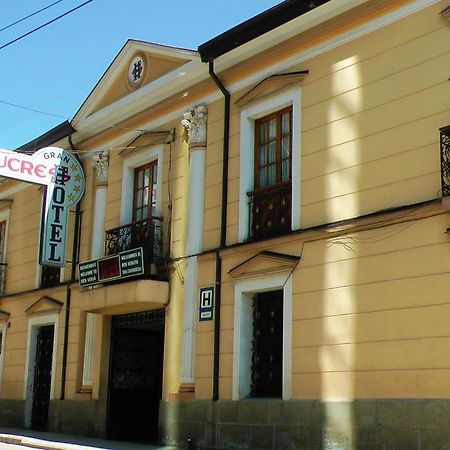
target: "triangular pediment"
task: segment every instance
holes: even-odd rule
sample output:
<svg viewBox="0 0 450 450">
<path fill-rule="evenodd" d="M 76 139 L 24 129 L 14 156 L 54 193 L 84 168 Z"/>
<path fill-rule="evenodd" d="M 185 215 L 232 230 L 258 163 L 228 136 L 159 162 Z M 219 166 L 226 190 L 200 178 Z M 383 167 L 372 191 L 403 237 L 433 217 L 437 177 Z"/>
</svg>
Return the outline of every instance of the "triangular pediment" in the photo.
<svg viewBox="0 0 450 450">
<path fill-rule="evenodd" d="M 51 312 L 60 311 L 63 305 L 63 303 L 51 297 L 47 296 L 43 296 L 29 307 L 26 311 L 27 314 L 34 314 L 44 312 Z"/>
<path fill-rule="evenodd" d="M 172 47 L 136 40 L 129 40 L 120 51 L 103 75 L 75 116 L 74 121 L 84 120 L 99 111 L 115 103 L 186 64 L 200 59 L 196 51 Z"/>
<path fill-rule="evenodd" d="M 158 144 L 164 143 L 168 138 L 168 131 L 156 132 L 147 132 L 140 135 L 131 142 L 122 150 L 118 153 L 122 156 L 125 156 L 132 152 L 139 151 L 139 149 L 153 145 Z"/>
<path fill-rule="evenodd" d="M 236 101 L 235 104 L 239 107 L 243 107 L 254 101 L 259 100 L 265 97 L 281 90 L 286 89 L 296 84 L 300 85 L 308 73 L 308 71 L 301 71 L 289 73 L 276 74 L 264 79 Z"/>
<path fill-rule="evenodd" d="M 300 257 L 267 251 L 263 251 L 245 261 L 229 271 L 229 275 L 233 278 L 240 278 L 251 277 L 265 274 L 290 271 L 294 268 L 300 259 Z"/>
<path fill-rule="evenodd" d="M 0 310 L 0 323 L 9 321 L 10 313 L 6 312 L 7 311 Z"/>
</svg>

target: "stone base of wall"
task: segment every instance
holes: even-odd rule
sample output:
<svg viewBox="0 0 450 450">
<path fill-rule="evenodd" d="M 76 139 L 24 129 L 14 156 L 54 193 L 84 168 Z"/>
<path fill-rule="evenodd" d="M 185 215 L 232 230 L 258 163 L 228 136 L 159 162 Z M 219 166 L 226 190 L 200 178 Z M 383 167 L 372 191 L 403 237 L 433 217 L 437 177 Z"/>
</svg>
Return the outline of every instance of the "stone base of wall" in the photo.
<svg viewBox="0 0 450 450">
<path fill-rule="evenodd" d="M 69 434 L 73 434 L 94 437 L 99 437 L 103 438 L 105 434 L 106 413 L 98 408 L 98 402 L 91 400 L 86 401 L 68 400 L 53 400 L 50 402 L 48 427 L 49 431 Z"/>
<path fill-rule="evenodd" d="M 24 428 L 24 419 L 25 401 L 21 400 L 0 400 L 0 427 L 20 428 Z"/>
<path fill-rule="evenodd" d="M 162 442 L 169 445 L 186 445 L 188 439 L 192 439 L 195 449 L 257 449 L 348 450 L 352 449 L 363 450 L 387 449 L 392 450 L 419 450 L 450 449 L 450 400 L 357 400 L 350 402 L 290 401 L 253 399 L 240 401 L 222 401 L 162 402 L 160 413 L 160 434 Z"/>
<path fill-rule="evenodd" d="M 105 437 L 106 412 L 99 409 L 98 402 L 94 401 L 58 400 L 51 400 L 49 406 L 48 431 L 59 433 L 72 434 L 94 437 Z M 12 428 L 25 428 L 25 401 L 21 400 L 0 400 L 0 426 Z"/>
</svg>

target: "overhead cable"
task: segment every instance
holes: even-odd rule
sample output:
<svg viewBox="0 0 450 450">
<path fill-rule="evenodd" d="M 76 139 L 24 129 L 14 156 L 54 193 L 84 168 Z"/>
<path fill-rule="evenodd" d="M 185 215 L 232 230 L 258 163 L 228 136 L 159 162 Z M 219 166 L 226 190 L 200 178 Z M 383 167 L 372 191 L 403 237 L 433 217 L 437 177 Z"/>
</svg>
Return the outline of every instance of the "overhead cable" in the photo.
<svg viewBox="0 0 450 450">
<path fill-rule="evenodd" d="M 62 2 L 64 0 L 58 0 L 45 7 L 18 20 L 2 28 L 0 28 L 0 32 L 12 27 L 17 24 L 29 18 L 34 16 L 47 9 L 48 9 L 58 3 Z"/>
<path fill-rule="evenodd" d="M 18 41 L 43 28 L 58 20 L 71 13 L 92 2 L 94 0 L 87 0 L 87 1 L 68 11 L 47 22 L 40 26 L 14 39 L 1 46 L 0 45 L 0 50 L 1 50 Z"/>
<path fill-rule="evenodd" d="M 39 114 L 45 115 L 70 121 L 72 120 L 70 118 L 59 114 L 56 114 L 36 109 L 14 103 L 5 101 L 0 99 L 0 104 L 2 104 L 14 107 L 21 109 Z M 149 131 L 148 130 L 136 128 L 132 128 L 124 127 L 116 125 L 101 123 L 95 126 L 100 127 L 119 129 L 126 131 L 137 131 L 145 133 Z M 80 122 L 82 122 L 87 119 L 81 119 Z"/>
</svg>

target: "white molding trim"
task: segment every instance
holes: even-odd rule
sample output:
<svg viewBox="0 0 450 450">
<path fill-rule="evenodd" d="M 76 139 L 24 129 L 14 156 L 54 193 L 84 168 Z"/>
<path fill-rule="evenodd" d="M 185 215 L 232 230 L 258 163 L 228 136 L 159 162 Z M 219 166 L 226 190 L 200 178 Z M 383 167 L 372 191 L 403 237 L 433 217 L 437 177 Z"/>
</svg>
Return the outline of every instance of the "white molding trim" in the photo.
<svg viewBox="0 0 450 450">
<path fill-rule="evenodd" d="M 95 130 L 104 123 L 117 123 L 125 118 L 133 115 L 145 108 L 147 108 L 163 100 L 174 93 L 207 78 L 207 69 L 205 64 L 198 61 L 190 61 L 180 67 L 136 90 L 87 117 L 77 116 L 74 120 L 74 125 L 79 132 L 83 133 L 95 127 Z"/>
<path fill-rule="evenodd" d="M 365 35 L 389 25 L 438 2 L 441 0 L 416 0 L 411 3 L 348 32 L 303 51 L 280 63 L 272 65 L 254 75 L 250 76 L 227 87 L 228 91 L 232 94 L 255 84 L 270 76 L 295 66 L 341 45 L 345 44 Z M 218 91 L 193 102 L 165 115 L 141 125 L 141 129 L 152 130 L 178 119 L 187 110 L 201 103 L 207 105 L 220 99 L 224 96 Z M 90 130 L 97 132 L 97 128 L 90 128 L 102 124 L 86 123 L 84 119 L 81 123 L 77 124 L 78 134 L 84 139 L 88 139 Z M 195 69 L 198 73 L 195 77 L 192 73 L 192 79 L 183 78 L 184 86 L 190 87 L 189 81 L 195 80 L 197 82 L 208 78 L 207 65 L 203 63 L 203 72 L 200 66 Z M 118 138 L 123 142 L 129 142 L 140 133 L 134 130 Z M 115 123 L 112 119 L 115 110 L 110 110 L 108 114 L 101 117 L 103 123 Z M 226 59 L 226 55 L 217 59 L 216 72 L 220 72 L 227 63 L 221 61 Z M 149 106 L 155 102 L 151 97 L 145 99 L 145 105 Z M 310 13 L 326 6 L 328 3 L 300 17 L 306 19 Z M 252 55 L 260 51 L 251 47 Z M 335 5 L 344 0 L 336 0 L 330 3 Z M 362 1 L 347 0 L 351 2 L 357 1 L 353 6 L 357 6 Z M 113 140 L 109 145 L 116 145 L 117 140 Z M 281 32 L 283 27 L 279 27 L 274 31 Z M 240 60 L 233 59 L 234 64 L 238 64 Z M 170 93 L 173 94 L 173 86 L 170 86 Z M 73 121 L 78 120 L 78 113 Z M 158 96 L 158 101 L 164 99 Z M 115 105 L 118 107 L 123 105 Z"/>
<path fill-rule="evenodd" d="M 107 193 L 108 191 L 107 186 L 100 186 L 95 188 L 94 213 L 92 232 L 91 252 L 90 257 L 92 259 L 100 258 L 104 256 L 105 224 L 107 197 Z"/>
<path fill-rule="evenodd" d="M 161 56 L 167 56 L 173 58 L 195 61 L 200 61 L 200 56 L 196 50 L 183 49 L 142 41 L 132 40 L 128 40 L 116 56 L 104 73 L 97 84 L 74 116 L 73 122 L 83 121 L 83 117 L 89 116 L 101 96 L 105 94 L 111 83 L 120 73 L 126 66 L 133 55 L 138 52 L 148 53 L 149 52 Z"/>
<path fill-rule="evenodd" d="M 157 144 L 130 154 L 123 158 L 122 191 L 121 200 L 120 223 L 122 225 L 130 223 L 132 218 L 133 196 L 134 169 L 138 167 L 156 160 L 158 161 L 157 182 L 156 212 L 159 217 L 162 212 L 161 208 L 162 200 L 163 172 L 164 168 L 163 163 L 163 144 Z"/>
<path fill-rule="evenodd" d="M 186 384 L 195 383 L 195 358 L 196 336 L 196 325 L 198 318 L 198 267 L 197 256 L 187 258 L 185 268 L 184 296 L 183 315 L 182 343 L 181 362 L 181 382 Z"/>
<path fill-rule="evenodd" d="M 254 103 L 241 110 L 240 119 L 240 166 L 239 201 L 238 240 L 243 243 L 249 236 L 249 229 L 250 217 L 247 192 L 252 191 L 254 186 L 254 120 L 291 105 L 293 109 L 292 122 L 293 126 L 292 133 L 292 218 L 291 229 L 296 230 L 301 228 L 301 166 L 301 86 L 297 87 Z"/>
<path fill-rule="evenodd" d="M 206 166 L 206 147 L 197 147 L 190 151 L 189 164 L 189 186 L 188 209 L 187 213 L 188 217 L 187 227 L 186 250 L 186 254 L 190 255 L 201 252 L 203 247 L 204 209 Z"/>
<path fill-rule="evenodd" d="M 232 399 L 237 400 L 248 397 L 250 393 L 251 371 L 251 338 L 252 328 L 251 324 L 252 318 L 251 295 L 260 292 L 283 289 L 283 345 L 282 368 L 282 400 L 291 400 L 292 392 L 292 281 L 291 272 L 287 272 L 270 275 L 265 275 L 235 282 L 234 295 L 234 328 L 233 351 L 233 368 Z"/>
<path fill-rule="evenodd" d="M 274 47 L 283 42 L 320 24 L 367 2 L 369 0 L 332 0 L 309 11 L 272 30 L 257 37 L 251 41 L 230 51 L 218 59 L 217 70 L 224 70 L 243 60 L 253 57 L 254 55 Z"/>
<path fill-rule="evenodd" d="M 55 397 L 56 362 L 57 358 L 59 326 L 59 314 L 57 313 L 48 314 L 38 315 L 34 317 L 30 317 L 28 321 L 27 346 L 26 350 L 24 386 L 23 397 L 25 401 L 25 424 L 26 428 L 29 428 L 31 424 L 31 415 L 33 399 L 33 390 L 36 350 L 36 342 L 38 330 L 41 326 L 54 325 L 53 353 L 52 360 L 51 385 L 50 390 L 50 399 L 54 399 Z"/>
<path fill-rule="evenodd" d="M 416 0 L 410 4 L 405 6 L 345 33 L 321 43 L 295 55 L 279 63 L 267 67 L 267 68 L 228 87 L 228 90 L 232 93 L 237 92 L 249 86 L 261 81 L 269 76 L 285 71 L 294 66 L 302 63 L 310 59 L 361 37 L 385 27 L 401 19 L 419 11 L 440 1 L 441 0 Z"/>
</svg>

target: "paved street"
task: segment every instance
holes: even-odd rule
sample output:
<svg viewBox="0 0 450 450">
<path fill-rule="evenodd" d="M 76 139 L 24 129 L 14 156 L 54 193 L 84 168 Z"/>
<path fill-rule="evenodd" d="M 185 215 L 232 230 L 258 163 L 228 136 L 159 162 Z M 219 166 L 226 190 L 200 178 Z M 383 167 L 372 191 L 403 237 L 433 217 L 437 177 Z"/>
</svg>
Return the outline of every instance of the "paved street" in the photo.
<svg viewBox="0 0 450 450">
<path fill-rule="evenodd" d="M 36 449 L 55 450 L 82 450 L 86 449 L 95 450 L 103 450 L 107 449 L 116 450 L 182 450 L 178 447 L 141 444 L 97 439 L 71 435 L 16 429 L 0 428 L 0 450 L 9 450 L 28 449 L 32 448 Z"/>
</svg>

